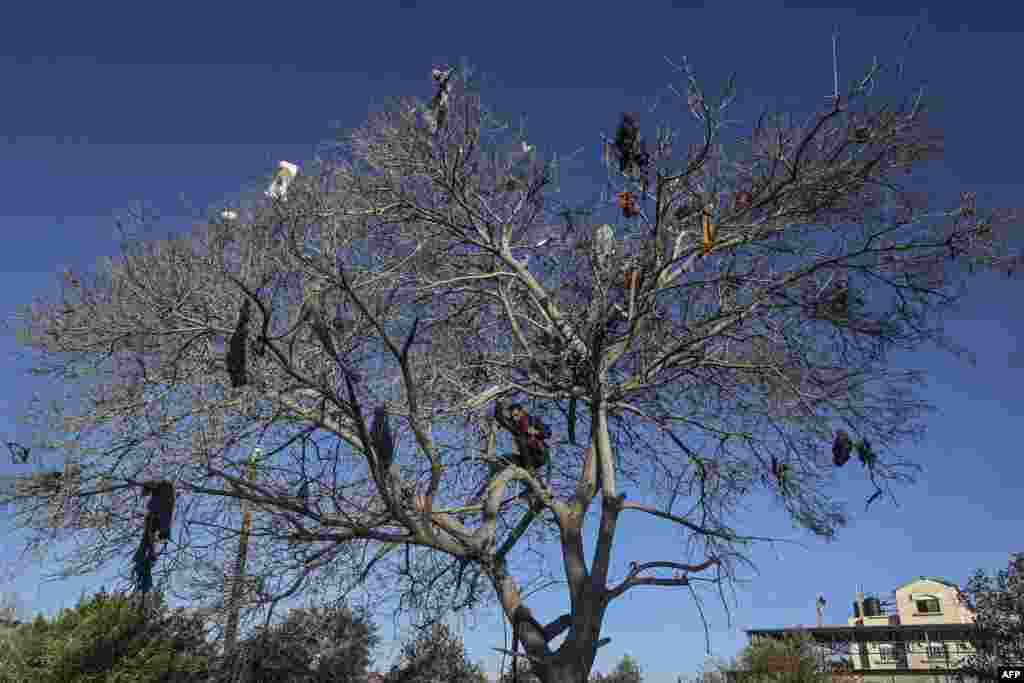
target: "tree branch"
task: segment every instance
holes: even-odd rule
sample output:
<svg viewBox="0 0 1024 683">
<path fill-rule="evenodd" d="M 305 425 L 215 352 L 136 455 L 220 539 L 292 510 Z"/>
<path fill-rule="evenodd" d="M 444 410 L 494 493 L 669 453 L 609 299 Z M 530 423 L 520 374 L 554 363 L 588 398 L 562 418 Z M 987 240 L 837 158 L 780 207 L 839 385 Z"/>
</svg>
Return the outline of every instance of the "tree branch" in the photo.
<svg viewBox="0 0 1024 683">
<path fill-rule="evenodd" d="M 716 558 L 711 558 L 698 565 L 689 565 L 675 562 L 661 561 L 640 564 L 632 562 L 629 574 L 619 585 L 607 590 L 606 595 L 609 601 L 618 597 L 631 588 L 643 585 L 666 586 L 689 586 L 689 577 L 685 574 L 676 578 L 668 579 L 649 577 L 639 577 L 640 573 L 649 569 L 667 568 L 690 573 L 704 571 L 710 567 L 719 565 L 721 561 Z"/>
</svg>

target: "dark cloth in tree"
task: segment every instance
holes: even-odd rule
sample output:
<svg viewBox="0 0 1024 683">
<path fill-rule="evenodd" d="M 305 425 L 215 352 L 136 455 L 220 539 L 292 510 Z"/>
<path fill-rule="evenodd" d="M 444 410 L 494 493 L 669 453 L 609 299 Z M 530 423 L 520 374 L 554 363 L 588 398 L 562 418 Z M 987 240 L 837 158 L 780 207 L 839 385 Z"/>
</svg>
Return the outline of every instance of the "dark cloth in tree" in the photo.
<svg viewBox="0 0 1024 683">
<path fill-rule="evenodd" d="M 155 563 L 155 548 L 148 532 L 142 538 L 133 558 L 132 582 L 137 591 L 144 594 L 149 592 L 153 586 L 152 570 Z"/>
<path fill-rule="evenodd" d="M 229 346 L 226 358 L 226 363 L 232 386 L 236 388 L 245 386 L 248 382 L 246 350 L 251 304 L 249 300 L 245 299 L 241 307 L 235 330 L 229 341 Z"/>
<path fill-rule="evenodd" d="M 617 132 L 615 146 L 618 153 L 620 164 L 620 171 L 624 173 L 632 173 L 635 169 L 634 155 L 638 152 L 639 136 L 639 126 L 635 118 L 629 114 L 624 114 Z"/>
<path fill-rule="evenodd" d="M 173 486 L 168 480 L 157 482 L 148 482 L 143 485 L 143 494 L 150 495 L 142 538 L 133 559 L 132 581 L 137 591 L 144 594 L 150 591 L 153 584 L 152 573 L 156 560 L 155 542 L 158 538 L 165 541 L 170 540 L 175 494 Z"/>
<path fill-rule="evenodd" d="M 852 442 L 847 432 L 841 430 L 837 432 L 833 446 L 833 457 L 835 466 L 842 467 L 850 459 L 853 446 Z"/>
<path fill-rule="evenodd" d="M 394 442 L 389 426 L 389 418 L 385 406 L 376 406 L 371 429 L 371 438 L 380 468 L 380 476 L 386 478 L 394 456 Z"/>
<path fill-rule="evenodd" d="M 172 484 L 166 480 L 152 484 L 147 485 L 146 492 L 152 494 L 148 506 L 147 524 L 152 524 L 155 532 L 161 540 L 166 541 L 170 539 L 175 499 L 175 492 Z"/>
</svg>

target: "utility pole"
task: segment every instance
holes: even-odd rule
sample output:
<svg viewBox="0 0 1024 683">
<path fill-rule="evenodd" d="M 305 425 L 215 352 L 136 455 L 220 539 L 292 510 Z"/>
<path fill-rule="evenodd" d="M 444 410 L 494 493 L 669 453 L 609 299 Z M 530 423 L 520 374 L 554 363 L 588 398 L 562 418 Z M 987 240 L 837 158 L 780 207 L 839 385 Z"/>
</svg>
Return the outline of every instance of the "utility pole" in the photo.
<svg viewBox="0 0 1024 683">
<path fill-rule="evenodd" d="M 245 580 L 245 573 L 249 536 L 252 519 L 252 513 L 249 501 L 242 501 L 242 507 L 244 511 L 233 577 L 229 584 L 229 594 L 226 606 L 227 618 L 225 629 L 225 644 L 224 652 L 227 656 L 234 650 L 236 645 L 240 606 L 242 599 Z M 261 456 L 261 449 L 256 447 L 250 457 L 247 475 L 247 480 L 251 482 L 256 479 L 256 469 Z"/>
</svg>

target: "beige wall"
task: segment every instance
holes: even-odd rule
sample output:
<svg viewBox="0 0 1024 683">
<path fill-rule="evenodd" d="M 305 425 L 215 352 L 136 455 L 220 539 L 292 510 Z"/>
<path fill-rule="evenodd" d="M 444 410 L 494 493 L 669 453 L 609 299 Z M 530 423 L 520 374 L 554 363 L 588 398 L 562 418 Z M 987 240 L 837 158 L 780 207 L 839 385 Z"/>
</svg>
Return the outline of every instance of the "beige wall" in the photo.
<svg viewBox="0 0 1024 683">
<path fill-rule="evenodd" d="M 973 623 L 974 618 L 972 613 L 958 599 L 956 589 L 936 581 L 921 579 L 897 589 L 896 594 L 897 609 L 899 614 L 901 623 L 910 625 L 934 623 Z M 916 603 L 912 597 L 917 594 L 931 595 L 940 599 L 941 614 L 935 615 L 917 613 Z"/>
</svg>

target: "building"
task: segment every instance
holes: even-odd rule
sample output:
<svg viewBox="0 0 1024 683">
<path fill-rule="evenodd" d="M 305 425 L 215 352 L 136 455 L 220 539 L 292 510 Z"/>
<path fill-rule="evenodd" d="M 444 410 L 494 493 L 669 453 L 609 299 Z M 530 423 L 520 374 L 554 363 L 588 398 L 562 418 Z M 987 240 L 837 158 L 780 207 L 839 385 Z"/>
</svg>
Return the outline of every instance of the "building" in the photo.
<svg viewBox="0 0 1024 683">
<path fill-rule="evenodd" d="M 763 638 L 778 638 L 808 632 L 818 646 L 824 664 L 841 658 L 847 663 L 846 670 L 856 681 L 866 683 L 949 683 L 953 677 L 947 672 L 957 668 L 959 661 L 973 652 L 968 637 L 974 628 L 974 615 L 956 584 L 939 578 L 921 576 L 898 587 L 891 599 L 886 601 L 858 592 L 852 606 L 853 614 L 845 625 L 823 625 L 821 615 L 824 599 L 820 597 L 818 626 L 800 626 L 772 629 L 751 629 L 746 631 L 752 643 Z"/>
</svg>

